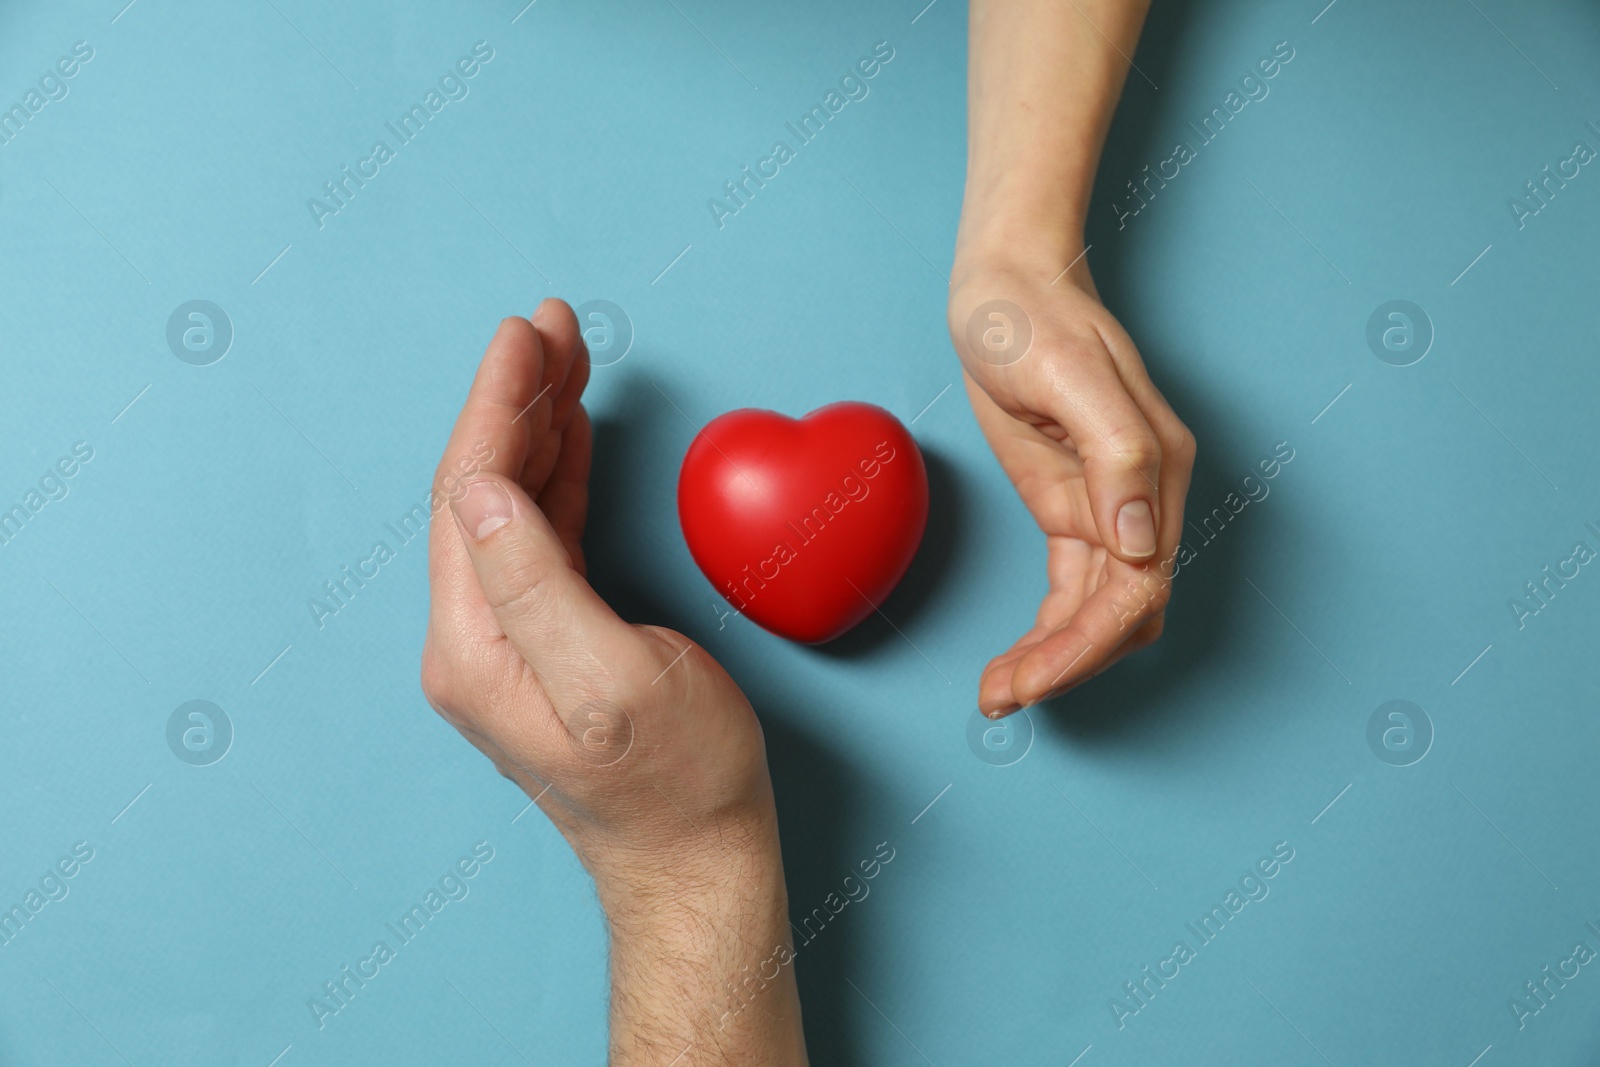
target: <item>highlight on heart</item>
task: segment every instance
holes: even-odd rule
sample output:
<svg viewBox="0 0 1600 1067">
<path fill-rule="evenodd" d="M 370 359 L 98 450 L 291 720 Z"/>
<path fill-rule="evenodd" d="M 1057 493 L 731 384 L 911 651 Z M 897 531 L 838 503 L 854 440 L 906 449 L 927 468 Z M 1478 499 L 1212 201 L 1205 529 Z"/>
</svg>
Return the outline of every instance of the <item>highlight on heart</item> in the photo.
<svg viewBox="0 0 1600 1067">
<path fill-rule="evenodd" d="M 850 503 L 864 501 L 871 492 L 871 482 L 882 472 L 882 464 L 894 461 L 898 454 L 886 440 L 874 447 L 873 455 L 859 460 L 856 465 L 861 475 L 847 474 L 841 479 L 838 489 L 830 492 L 801 516 L 798 526 L 792 519 L 785 526 L 796 535 L 793 539 L 781 541 L 773 548 L 771 555 L 753 564 L 741 568 L 743 576 L 737 586 L 729 581 L 723 593 L 741 613 L 768 582 L 779 578 L 782 566 L 798 558 L 798 549 L 812 544 Z"/>
<path fill-rule="evenodd" d="M 679 516 L 692 557 L 716 589 L 735 609 L 772 633 L 803 643 L 822 643 L 841 636 L 875 611 L 900 582 L 920 543 L 927 519 L 928 485 L 924 459 L 909 431 L 889 412 L 869 404 L 841 401 L 796 420 L 774 412 L 743 409 L 718 417 L 697 436 L 684 459 L 679 482 Z"/>
</svg>

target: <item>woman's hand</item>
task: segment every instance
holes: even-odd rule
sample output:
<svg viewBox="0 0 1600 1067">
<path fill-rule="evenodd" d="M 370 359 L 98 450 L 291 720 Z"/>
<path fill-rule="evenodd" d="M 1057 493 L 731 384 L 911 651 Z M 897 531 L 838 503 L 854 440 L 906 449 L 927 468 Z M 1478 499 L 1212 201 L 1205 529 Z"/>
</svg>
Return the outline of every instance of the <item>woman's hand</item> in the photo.
<svg viewBox="0 0 1600 1067">
<path fill-rule="evenodd" d="M 967 178 L 948 310 L 951 333 L 964 367 L 969 398 L 989 443 L 1047 538 L 1048 590 L 1032 629 L 986 667 L 979 689 L 979 708 L 996 717 L 1066 690 L 1158 637 L 1170 591 L 1194 449 L 1193 438 L 1151 382 L 1127 333 L 1100 302 L 1087 268 L 1083 235 L 1099 157 L 1148 6 L 1148 0 L 971 0 Z"/>
<path fill-rule="evenodd" d="M 975 262 L 958 262 L 951 289 L 949 324 L 975 414 L 995 454 L 1046 537 L 1048 590 L 1032 628 L 985 668 L 979 691 L 979 708 L 994 717 L 1059 694 L 1157 639 L 1163 627 L 1195 448 L 1194 439 L 1152 383 L 1129 336 L 1100 302 L 1081 256 L 1067 271 L 1048 263 L 981 257 Z"/>
<path fill-rule="evenodd" d="M 430 544 L 431 614 L 422 660 L 422 685 L 431 704 L 541 806 L 593 876 L 612 931 L 612 1064 L 668 1063 L 692 1044 L 745 1062 L 804 1063 L 792 965 L 763 987 L 760 1010 L 724 1014 L 733 981 L 790 943 L 775 811 L 760 727 L 749 703 L 725 671 L 697 644 L 668 629 L 627 624 L 586 583 L 581 545 L 590 461 L 590 423 L 578 400 L 588 377 L 588 360 L 574 314 L 565 303 L 547 299 L 532 319 L 507 318 L 490 343 L 436 475 Z"/>
</svg>

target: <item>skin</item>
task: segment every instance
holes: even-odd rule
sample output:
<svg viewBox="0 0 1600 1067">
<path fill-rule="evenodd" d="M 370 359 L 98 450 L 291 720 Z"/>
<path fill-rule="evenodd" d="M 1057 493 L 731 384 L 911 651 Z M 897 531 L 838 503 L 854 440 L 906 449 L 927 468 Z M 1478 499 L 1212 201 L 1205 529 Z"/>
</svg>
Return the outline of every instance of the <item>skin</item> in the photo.
<svg viewBox="0 0 1600 1067">
<path fill-rule="evenodd" d="M 1151 381 L 1131 339 L 1099 300 L 1084 253 L 1084 225 L 1096 166 L 1146 11 L 1138 0 L 974 0 L 970 7 L 969 152 L 967 183 L 950 289 L 949 324 L 977 421 L 1018 494 L 1046 536 L 1048 588 L 1032 628 L 986 666 L 980 682 L 978 707 L 993 718 L 1059 695 L 1155 640 L 1162 630 L 1195 450 L 1194 439 Z M 981 326 L 1017 327 L 1015 311 L 995 321 L 986 306 L 997 299 L 1018 308 L 1033 337 L 1025 354 L 984 345 Z"/>
<path fill-rule="evenodd" d="M 761 729 L 746 697 L 706 651 L 674 631 L 621 621 L 585 581 L 581 546 L 590 459 L 590 425 L 579 400 L 589 369 L 573 310 L 563 302 L 547 299 L 532 319 L 506 318 L 490 343 L 435 478 L 435 493 L 451 505 L 435 512 L 430 537 L 431 616 L 422 659 L 422 688 L 433 706 L 538 803 L 592 875 L 611 933 L 611 1065 L 719 1064 L 805 1065 L 806 1060 L 793 967 L 785 965 L 738 1010 L 730 1011 L 730 987 L 792 944 L 776 819 Z"/>
<path fill-rule="evenodd" d="M 760 725 L 743 693 L 709 654 L 680 633 L 621 620 L 586 583 L 581 543 L 588 500 L 590 425 L 580 401 L 590 365 L 570 306 L 547 299 L 531 319 L 506 318 L 490 343 L 435 476 L 436 510 L 430 535 L 431 610 L 421 680 L 430 704 L 538 803 L 592 875 L 611 935 L 610 1060 L 617 1067 L 806 1064 L 777 824 Z M 1194 451 L 1194 440 L 1149 380 L 1132 341 L 1099 301 L 1082 251 L 1084 219 L 1095 167 L 1146 7 L 1130 0 L 972 0 L 969 172 L 949 301 L 949 322 L 979 426 L 1047 539 L 1047 590 L 1033 628 L 987 666 L 980 684 L 979 707 L 996 716 L 1060 693 L 1157 638 L 1161 630 Z M 1022 358 L 997 360 L 986 331 L 1019 325 L 992 320 L 985 305 L 999 299 L 1017 308 L 1033 339 Z"/>
</svg>

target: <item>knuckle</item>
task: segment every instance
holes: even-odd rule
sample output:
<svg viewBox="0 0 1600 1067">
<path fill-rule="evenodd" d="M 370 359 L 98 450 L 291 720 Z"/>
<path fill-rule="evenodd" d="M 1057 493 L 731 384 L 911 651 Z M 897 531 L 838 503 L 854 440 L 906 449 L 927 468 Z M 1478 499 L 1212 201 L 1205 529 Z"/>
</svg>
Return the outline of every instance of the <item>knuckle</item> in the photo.
<svg viewBox="0 0 1600 1067">
<path fill-rule="evenodd" d="M 1097 360 L 1109 365 L 1111 361 L 1111 354 L 1107 347 L 1104 335 L 1093 321 L 1085 319 L 1075 321 L 1063 329 L 1059 336 L 1059 342 L 1064 353 L 1071 358 L 1081 360 Z"/>
<path fill-rule="evenodd" d="M 1160 466 L 1162 452 L 1160 444 L 1151 432 L 1144 427 L 1124 426 L 1113 430 L 1106 436 L 1105 443 L 1109 454 L 1108 458 L 1136 469 L 1146 470 Z"/>
<path fill-rule="evenodd" d="M 1171 598 L 1172 582 L 1152 572 L 1145 572 L 1135 579 L 1129 579 L 1112 604 L 1118 614 L 1119 628 L 1125 631 L 1136 626 L 1148 625 L 1150 620 L 1163 614 Z"/>
<path fill-rule="evenodd" d="M 1085 367 L 1109 367 L 1110 362 L 1103 345 L 1092 331 L 1082 332 L 1068 330 L 1058 332 L 1039 344 L 1039 348 L 1045 357 L 1041 362 L 1041 384 L 1055 391 L 1070 391 L 1081 382 Z"/>
<path fill-rule="evenodd" d="M 442 714 L 446 714 L 457 706 L 458 691 L 455 680 L 455 672 L 443 654 L 430 644 L 424 648 L 421 660 L 421 686 L 424 695 L 429 704 Z"/>
<path fill-rule="evenodd" d="M 1147 603 L 1151 614 L 1158 618 L 1162 616 L 1171 599 L 1172 591 L 1172 582 L 1168 580 L 1161 580 L 1157 579 L 1152 581 L 1148 593 L 1148 599 Z M 1160 624 L 1156 627 L 1159 633 Z"/>
<path fill-rule="evenodd" d="M 437 589 L 453 577 L 452 564 L 440 542 L 443 535 L 436 526 L 429 530 L 429 550 L 427 569 L 430 584 Z M 448 531 L 450 536 L 454 536 L 454 531 Z"/>
<path fill-rule="evenodd" d="M 1180 424 L 1172 452 L 1185 466 L 1192 466 L 1195 460 L 1197 452 L 1197 441 L 1195 435 L 1184 425 Z"/>
<path fill-rule="evenodd" d="M 631 722 L 635 715 L 647 716 L 651 708 L 650 700 L 655 694 L 651 692 L 648 678 L 620 677 L 612 672 L 598 672 L 583 679 L 573 691 L 572 700 L 577 702 L 562 712 L 562 717 L 570 729 L 575 721 L 584 720 L 593 712 L 622 716 Z"/>
<path fill-rule="evenodd" d="M 551 593 L 551 586 L 557 576 L 556 561 L 528 552 L 514 551 L 499 560 L 483 584 L 485 598 L 494 613 L 533 616 L 545 610 Z"/>
</svg>

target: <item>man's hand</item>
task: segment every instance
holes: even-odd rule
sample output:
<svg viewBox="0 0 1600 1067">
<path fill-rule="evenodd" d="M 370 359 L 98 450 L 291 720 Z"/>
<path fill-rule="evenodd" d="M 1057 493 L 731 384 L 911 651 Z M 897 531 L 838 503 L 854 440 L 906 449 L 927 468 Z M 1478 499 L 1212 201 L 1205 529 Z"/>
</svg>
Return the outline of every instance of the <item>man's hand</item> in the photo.
<svg viewBox="0 0 1600 1067">
<path fill-rule="evenodd" d="M 684 1062 L 805 1063 L 792 966 L 784 966 L 746 1012 L 723 1014 L 733 984 L 790 939 L 773 798 L 759 722 L 737 685 L 703 649 L 672 630 L 624 623 L 585 581 L 581 545 L 590 461 L 590 425 L 579 399 L 589 373 L 587 357 L 574 313 L 564 302 L 547 300 L 532 319 L 504 319 L 489 346 L 436 474 L 435 497 L 450 504 L 435 511 L 430 536 L 431 615 L 422 661 L 422 684 L 430 703 L 540 805 L 591 873 L 612 930 L 612 1064 L 663 1064 L 697 1047 Z"/>
</svg>

